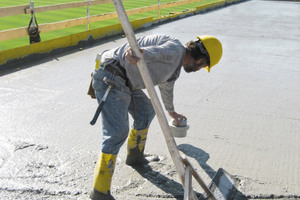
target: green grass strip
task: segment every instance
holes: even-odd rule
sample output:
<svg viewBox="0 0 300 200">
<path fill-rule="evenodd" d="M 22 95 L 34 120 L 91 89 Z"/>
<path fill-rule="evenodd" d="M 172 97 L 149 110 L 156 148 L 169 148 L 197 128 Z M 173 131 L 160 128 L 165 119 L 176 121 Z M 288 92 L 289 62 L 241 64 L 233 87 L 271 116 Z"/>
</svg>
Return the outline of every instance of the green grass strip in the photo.
<svg viewBox="0 0 300 200">
<path fill-rule="evenodd" d="M 37 13 L 36 14 L 38 24 L 51 23 L 66 20 L 83 17 L 87 16 L 87 7 L 79 7 L 75 8 Z M 6 30 L 16 28 L 24 27 L 28 26 L 30 19 L 30 14 L 21 14 L 23 15 L 9 16 L 0 18 L 0 30 Z M 79 25 L 79 26 L 58 30 L 40 34 L 42 41 L 50 40 L 72 34 L 85 31 L 87 30 L 87 25 Z M 23 38 L 18 38 L 0 42 L 0 51 L 27 45 L 29 44 L 29 37 L 21 37 Z M 193 3 L 161 10 L 161 15 L 169 14 L 169 12 L 178 12 L 194 8 L 201 5 L 218 1 L 219 0 L 203 0 L 196 3 Z M 158 5 L 158 0 L 125 0 L 123 2 L 125 9 L 130 9 L 154 5 Z M 95 5 L 90 7 L 90 16 L 111 12 L 115 12 L 115 9 L 112 3 L 105 4 Z M 75 0 L 37 0 L 33 2 L 35 7 L 60 4 L 64 3 L 79 2 Z M 117 18 L 93 23 L 90 24 L 90 30 L 95 29 L 118 23 Z M 5 0 L 0 0 L 0 7 L 4 7 L 22 5 L 28 5 L 30 1 L 28 0 L 9 1 Z M 157 19 L 158 15 L 158 11 L 148 12 L 129 16 L 129 20 L 134 20 L 146 17 L 152 16 Z M 172 2 L 174 2 L 177 0 L 161 0 L 161 4 Z"/>
</svg>

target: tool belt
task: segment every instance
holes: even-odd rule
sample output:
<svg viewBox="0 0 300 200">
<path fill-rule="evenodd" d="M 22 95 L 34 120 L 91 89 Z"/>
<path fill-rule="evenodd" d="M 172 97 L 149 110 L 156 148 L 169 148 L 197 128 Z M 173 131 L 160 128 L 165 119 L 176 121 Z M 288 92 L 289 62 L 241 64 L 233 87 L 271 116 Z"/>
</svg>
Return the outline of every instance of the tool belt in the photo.
<svg viewBox="0 0 300 200">
<path fill-rule="evenodd" d="M 103 67 L 105 71 L 106 70 L 112 73 L 113 75 L 121 77 L 124 81 L 125 79 L 125 84 L 131 91 L 131 85 L 129 80 L 126 75 L 126 70 L 120 65 L 119 61 L 115 61 L 112 63 L 113 65 L 110 64 L 103 66 L 101 64 L 99 69 L 101 69 L 102 71 Z M 92 87 L 92 83 L 93 77 L 91 73 L 92 78 L 87 94 L 91 96 L 91 98 L 95 99 L 96 97 L 94 89 Z"/>
<path fill-rule="evenodd" d="M 127 79 L 126 74 L 126 73 L 125 69 L 121 66 L 119 62 L 115 61 L 117 62 L 114 62 L 114 63 L 116 67 L 115 67 L 111 65 L 107 65 L 106 64 L 105 69 L 110 72 L 116 76 L 118 76 L 125 80 Z"/>
<path fill-rule="evenodd" d="M 96 98 L 95 92 L 92 86 L 93 77 L 93 73 L 91 73 L 91 79 L 89 87 L 87 94 L 93 99 L 97 99 Z"/>
</svg>

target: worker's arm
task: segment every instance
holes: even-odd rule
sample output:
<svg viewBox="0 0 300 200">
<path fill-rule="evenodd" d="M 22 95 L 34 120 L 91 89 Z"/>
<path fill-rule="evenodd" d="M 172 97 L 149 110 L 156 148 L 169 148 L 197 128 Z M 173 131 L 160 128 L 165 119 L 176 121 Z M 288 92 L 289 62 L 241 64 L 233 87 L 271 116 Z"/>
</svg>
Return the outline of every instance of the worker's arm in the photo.
<svg viewBox="0 0 300 200">
<path fill-rule="evenodd" d="M 169 116 L 175 120 L 176 121 L 176 125 L 180 125 L 179 124 L 180 119 L 186 119 L 186 117 L 184 115 L 180 114 L 178 114 L 178 113 L 174 111 L 175 112 L 169 112 Z"/>
<path fill-rule="evenodd" d="M 185 116 L 176 112 L 175 111 L 173 101 L 174 97 L 173 93 L 175 81 L 171 81 L 169 82 L 168 82 L 161 84 L 158 85 L 159 89 L 161 94 L 162 100 L 165 106 L 165 108 L 168 112 L 170 117 L 174 119 L 175 120 L 177 125 L 179 124 L 179 120 L 182 118 L 186 118 Z"/>
<path fill-rule="evenodd" d="M 174 60 L 178 59 L 178 45 L 176 42 L 172 41 L 168 41 L 158 45 L 143 46 L 140 50 L 143 55 L 144 59 L 146 63 L 150 63 L 159 61 L 160 62 L 173 64 Z M 135 56 L 133 51 L 132 50 L 130 46 L 126 51 L 125 54 L 125 58 L 128 63 L 134 65 L 136 65 L 139 60 L 139 58 Z"/>
<path fill-rule="evenodd" d="M 125 54 L 125 58 L 126 62 L 127 62 L 132 65 L 136 65 L 137 63 L 140 59 L 136 56 L 134 54 L 130 46 L 126 51 Z M 140 51 L 143 55 L 144 52 L 143 49 L 140 49 Z"/>
<path fill-rule="evenodd" d="M 168 41 L 164 43 L 156 46 L 149 46 L 143 47 L 143 53 L 146 63 L 159 62 L 167 63 L 172 64 L 175 62 L 173 61 L 178 59 L 178 44 L 177 44 L 173 41 Z"/>
</svg>

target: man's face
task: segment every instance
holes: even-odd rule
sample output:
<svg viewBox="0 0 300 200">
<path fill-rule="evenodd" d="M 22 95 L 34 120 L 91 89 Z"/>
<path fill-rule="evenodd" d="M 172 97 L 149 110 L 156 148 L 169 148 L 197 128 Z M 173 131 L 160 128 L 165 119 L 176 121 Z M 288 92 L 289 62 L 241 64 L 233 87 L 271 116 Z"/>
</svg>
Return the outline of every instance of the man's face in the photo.
<svg viewBox="0 0 300 200">
<path fill-rule="evenodd" d="M 197 61 L 193 60 L 186 65 L 185 64 L 184 69 L 187 73 L 199 71 L 200 69 L 205 67 L 209 65 L 206 63 L 204 58 L 202 58 L 198 60 Z"/>
</svg>

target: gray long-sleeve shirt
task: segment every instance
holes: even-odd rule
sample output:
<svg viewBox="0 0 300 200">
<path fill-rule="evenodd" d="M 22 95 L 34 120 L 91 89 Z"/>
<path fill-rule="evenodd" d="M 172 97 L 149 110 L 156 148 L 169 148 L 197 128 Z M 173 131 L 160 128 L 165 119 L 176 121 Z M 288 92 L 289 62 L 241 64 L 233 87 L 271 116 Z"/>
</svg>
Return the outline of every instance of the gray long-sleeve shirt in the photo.
<svg viewBox="0 0 300 200">
<path fill-rule="evenodd" d="M 150 36 L 146 36 L 139 39 L 137 41 L 139 45 L 144 51 L 143 56 L 154 84 L 158 86 L 160 90 L 162 99 L 164 104 L 167 111 L 172 112 L 174 111 L 173 96 L 173 91 L 175 82 L 179 76 L 185 53 L 185 48 L 180 41 L 176 39 L 169 36 L 163 35 L 152 35 Z M 125 51 L 129 48 L 129 44 L 125 44 L 117 48 L 103 52 L 98 58 L 100 57 L 100 63 L 105 65 L 110 64 L 115 60 L 119 61 L 119 62 L 126 70 L 127 77 L 130 81 L 132 86 L 132 90 L 144 89 L 145 87 L 141 76 L 138 67 L 134 65 L 128 64 L 125 60 Z"/>
</svg>

